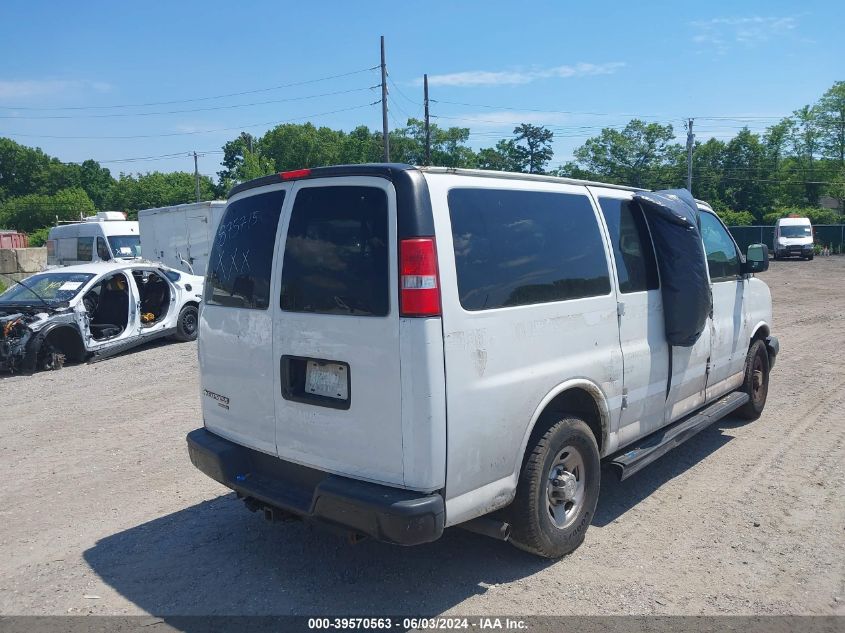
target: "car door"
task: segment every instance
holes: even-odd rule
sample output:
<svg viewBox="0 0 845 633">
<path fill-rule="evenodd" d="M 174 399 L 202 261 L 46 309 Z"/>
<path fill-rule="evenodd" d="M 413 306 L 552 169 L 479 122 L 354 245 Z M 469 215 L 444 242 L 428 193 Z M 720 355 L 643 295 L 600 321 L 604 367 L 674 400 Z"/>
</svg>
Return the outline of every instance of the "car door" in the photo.
<svg viewBox="0 0 845 633">
<path fill-rule="evenodd" d="M 736 244 L 719 218 L 711 212 L 701 211 L 700 216 L 701 232 L 707 258 L 713 301 L 713 310 L 709 325 L 711 334 L 711 357 L 707 388 L 707 401 L 711 400 L 741 386 L 748 343 L 746 332 L 748 318 L 744 296 L 747 281 L 740 274 L 740 256 Z"/>
<path fill-rule="evenodd" d="M 669 370 L 669 349 L 664 332 L 663 307 L 653 244 L 642 208 L 632 200 L 630 193 L 611 189 L 591 189 L 599 204 L 608 232 L 617 280 L 617 291 L 619 332 L 623 361 L 623 407 L 620 414 L 618 437 L 621 446 L 664 425 L 667 381 Z"/>
<path fill-rule="evenodd" d="M 218 227 L 211 253 L 201 309 L 198 346 L 201 375 L 201 401 L 205 425 L 210 431 L 243 445 L 274 455 L 276 451 L 275 444 L 273 324 L 271 282 L 278 227 L 284 201 L 290 184 L 250 190 L 232 197 Z"/>
<path fill-rule="evenodd" d="M 279 458 L 326 471 L 381 483 L 404 485 L 399 337 L 396 202 L 394 186 L 386 179 L 370 177 L 340 177 L 298 181 L 285 210 L 274 279 L 277 284 L 272 306 L 276 417 L 276 447 Z"/>
<path fill-rule="evenodd" d="M 210 245 L 208 218 L 207 215 L 195 214 L 186 214 L 186 238 L 187 242 L 185 259 L 191 264 L 194 274 L 201 275 L 205 274 L 207 260 L 209 253 L 209 243 Z"/>
</svg>

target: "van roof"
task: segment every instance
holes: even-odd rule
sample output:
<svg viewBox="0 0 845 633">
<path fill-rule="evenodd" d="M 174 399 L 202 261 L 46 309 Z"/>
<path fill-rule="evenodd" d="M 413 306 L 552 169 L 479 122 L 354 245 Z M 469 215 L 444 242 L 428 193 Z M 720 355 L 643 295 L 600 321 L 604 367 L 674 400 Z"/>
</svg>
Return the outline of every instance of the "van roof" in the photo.
<svg viewBox="0 0 845 633">
<path fill-rule="evenodd" d="M 788 218 L 781 218 L 777 220 L 776 224 L 781 225 L 806 225 L 810 224 L 809 218 L 803 217 L 800 218 L 796 217 L 791 218 L 787 217 Z"/>
<path fill-rule="evenodd" d="M 451 174 L 465 176 L 561 183 L 610 188 L 631 191 L 644 191 L 644 189 L 608 183 L 538 174 L 444 167 L 417 167 L 401 163 L 365 163 L 367 164 L 342 165 L 296 170 L 269 175 L 239 184 L 232 188 L 228 195 L 230 197 L 250 189 L 280 182 L 338 176 L 373 176 L 391 179 L 395 172 L 416 171 L 435 174 Z"/>
</svg>

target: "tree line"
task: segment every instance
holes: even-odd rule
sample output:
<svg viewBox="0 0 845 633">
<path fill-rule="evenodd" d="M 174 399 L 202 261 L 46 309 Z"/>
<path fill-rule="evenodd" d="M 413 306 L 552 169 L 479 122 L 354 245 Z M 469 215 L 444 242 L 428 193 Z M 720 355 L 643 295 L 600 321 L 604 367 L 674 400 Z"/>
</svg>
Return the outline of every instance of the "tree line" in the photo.
<svg viewBox="0 0 845 633">
<path fill-rule="evenodd" d="M 793 211 L 809 216 L 814 223 L 841 223 L 842 202 L 845 197 L 845 82 L 837 82 L 813 104 L 804 107 L 758 134 L 745 127 L 729 140 L 712 139 L 694 144 L 692 167 L 694 195 L 711 203 L 728 224 L 773 223 L 775 219 Z M 470 128 L 430 126 L 430 163 L 434 165 L 567 176 L 654 189 L 686 186 L 686 147 L 677 141 L 673 125 L 633 119 L 621 129 L 608 127 L 576 149 L 572 161 L 552 167 L 554 133 L 546 127 L 525 123 L 515 127 L 512 136 L 477 151 L 469 147 Z M 134 218 L 140 209 L 195 201 L 195 175 L 186 171 L 114 175 L 95 160 L 69 164 L 7 138 L 0 138 L 0 228 L 11 228 L 32 234 L 34 244 L 43 240 L 56 219 L 69 220 L 101 210 L 122 210 Z M 222 168 L 216 181 L 204 175 L 199 179 L 202 200 L 221 198 L 236 183 L 278 171 L 327 165 L 382 161 L 382 133 L 362 125 L 348 132 L 306 124 L 281 124 L 258 137 L 244 132 L 223 146 Z M 404 127 L 390 131 L 391 161 L 420 165 L 425 161 L 425 129 L 423 121 L 411 118 Z M 839 200 L 839 213 L 820 205 L 825 200 Z"/>
</svg>

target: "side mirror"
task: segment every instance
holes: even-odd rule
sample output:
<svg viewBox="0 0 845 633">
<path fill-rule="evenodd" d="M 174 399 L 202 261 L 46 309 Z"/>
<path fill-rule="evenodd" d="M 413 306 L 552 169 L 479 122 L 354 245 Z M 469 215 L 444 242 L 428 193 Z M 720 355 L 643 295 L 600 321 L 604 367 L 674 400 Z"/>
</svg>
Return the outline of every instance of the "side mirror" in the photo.
<svg viewBox="0 0 845 633">
<path fill-rule="evenodd" d="M 746 261 L 742 267 L 742 273 L 759 273 L 768 270 L 769 266 L 769 254 L 768 247 L 764 244 L 753 244 L 748 246 Z"/>
</svg>

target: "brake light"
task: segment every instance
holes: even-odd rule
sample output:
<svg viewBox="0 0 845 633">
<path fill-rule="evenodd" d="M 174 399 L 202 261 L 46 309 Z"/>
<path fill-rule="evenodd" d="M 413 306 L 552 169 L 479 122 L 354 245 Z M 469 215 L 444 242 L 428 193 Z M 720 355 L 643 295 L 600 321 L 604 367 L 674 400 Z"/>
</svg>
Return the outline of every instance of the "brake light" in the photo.
<svg viewBox="0 0 845 633">
<path fill-rule="evenodd" d="M 441 315 L 441 303 L 435 242 L 433 237 L 400 240 L 400 315 L 404 317 L 425 317 Z"/>
<path fill-rule="evenodd" d="M 311 175 L 311 169 L 304 169 L 292 170 L 279 173 L 279 177 L 283 180 L 291 180 L 306 177 Z"/>
</svg>

